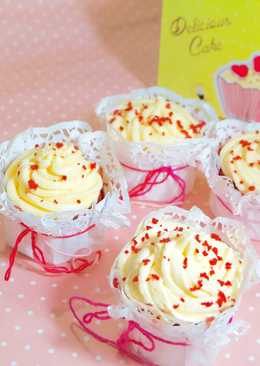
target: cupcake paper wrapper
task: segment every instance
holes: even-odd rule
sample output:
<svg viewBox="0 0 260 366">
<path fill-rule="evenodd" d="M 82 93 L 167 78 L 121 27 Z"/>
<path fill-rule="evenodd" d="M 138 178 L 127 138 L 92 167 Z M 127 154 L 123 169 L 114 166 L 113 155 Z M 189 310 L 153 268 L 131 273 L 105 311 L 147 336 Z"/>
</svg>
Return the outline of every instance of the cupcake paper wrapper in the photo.
<svg viewBox="0 0 260 366">
<path fill-rule="evenodd" d="M 21 223 L 38 233 L 37 238 L 37 244 L 43 251 L 48 262 L 52 264 L 63 263 L 71 259 L 89 255 L 94 251 L 102 248 L 102 242 L 100 236 L 104 227 L 111 227 L 116 228 L 128 223 L 126 216 L 130 209 L 126 183 L 120 165 L 115 158 L 105 133 L 100 131 L 91 132 L 91 128 L 87 123 L 79 121 L 60 122 L 48 128 L 31 128 L 19 134 L 13 139 L 0 144 L 0 178 L 2 182 L 8 165 L 25 151 L 31 148 L 36 144 L 41 144 L 50 142 L 71 141 L 78 145 L 86 158 L 97 162 L 103 169 L 110 188 L 105 194 L 104 198 L 91 208 L 74 211 L 66 211 L 47 214 L 42 217 L 38 217 L 26 212 L 22 212 L 15 207 L 7 196 L 4 185 L 0 185 L 0 213 L 4 215 L 7 240 L 10 246 L 14 245 L 17 236 L 24 228 Z M 31 239 L 29 234 L 19 246 L 21 252 L 32 258 Z M 85 232 L 86 228 L 94 226 L 91 230 Z M 74 236 L 74 234 L 83 232 L 83 234 Z M 59 238 L 64 236 L 72 236 L 68 238 Z"/>
<path fill-rule="evenodd" d="M 157 87 L 152 87 L 147 89 L 136 90 L 128 94 L 109 97 L 104 98 L 99 104 L 96 110 L 96 114 L 107 129 L 117 156 L 121 163 L 127 166 L 124 170 L 128 185 L 129 192 L 144 180 L 146 174 L 141 172 L 136 171 L 136 169 L 146 170 L 150 171 L 162 167 L 169 167 L 177 168 L 187 166 L 176 174 L 181 177 L 185 184 L 185 193 L 188 193 L 192 188 L 194 177 L 194 170 L 188 166 L 197 166 L 198 161 L 196 159 L 207 145 L 207 137 L 205 131 L 205 137 L 201 138 L 181 140 L 182 141 L 169 145 L 162 145 L 154 143 L 126 141 L 107 121 L 107 114 L 115 109 L 123 102 L 138 98 L 142 98 L 152 96 L 163 96 L 168 99 L 185 107 L 196 119 L 208 122 L 216 120 L 216 115 L 213 109 L 205 102 L 182 98 L 169 90 Z M 180 189 L 174 180 L 168 179 L 164 182 L 155 186 L 148 192 L 133 199 L 143 202 L 163 204 L 168 203 L 178 203 L 178 200 L 173 202 L 175 197 L 180 193 Z"/>
<path fill-rule="evenodd" d="M 255 121 L 260 122 L 260 90 L 252 88 L 243 88 L 237 83 L 228 82 L 221 75 L 217 77 L 218 93 L 222 108 L 226 117 L 231 118 L 235 118 L 246 121 Z"/>
<path fill-rule="evenodd" d="M 232 137 L 240 134 L 258 130 L 260 128 L 258 123 L 248 123 L 237 120 L 230 119 L 211 126 L 211 130 L 208 134 L 212 137 L 211 144 L 211 153 L 207 159 L 202 160 L 202 169 L 208 181 L 208 183 L 214 195 L 211 200 L 212 209 L 215 214 L 236 218 L 246 225 L 252 240 L 260 240 L 260 234 L 259 230 L 260 220 L 260 194 L 256 192 L 252 192 L 244 194 L 240 193 L 235 187 L 231 179 L 225 176 L 219 175 L 220 167 L 220 163 L 218 153 L 219 148 L 225 144 Z"/>
</svg>

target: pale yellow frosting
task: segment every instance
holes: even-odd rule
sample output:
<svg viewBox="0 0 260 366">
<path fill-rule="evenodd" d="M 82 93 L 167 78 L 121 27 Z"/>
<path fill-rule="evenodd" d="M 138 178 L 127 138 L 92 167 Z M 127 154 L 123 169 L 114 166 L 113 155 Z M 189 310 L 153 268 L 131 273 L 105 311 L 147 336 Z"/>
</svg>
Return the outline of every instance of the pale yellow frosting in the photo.
<svg viewBox="0 0 260 366">
<path fill-rule="evenodd" d="M 231 139 L 222 147 L 220 154 L 220 164 L 224 175 L 230 177 L 239 191 L 243 193 L 251 192 L 253 191 L 260 192 L 260 136 L 259 131 L 242 134 Z"/>
<path fill-rule="evenodd" d="M 198 322 L 205 320 L 211 320 L 230 307 L 234 306 L 239 294 L 244 268 L 244 263 L 240 258 L 240 254 L 224 243 L 216 233 L 207 234 L 186 224 L 170 220 L 161 222 L 154 218 L 144 222 L 138 229 L 133 239 L 124 247 L 115 261 L 111 274 L 111 284 L 120 291 L 121 295 L 136 307 L 141 312 L 152 318 L 165 321 L 171 323 L 175 323 L 179 321 Z"/>
<path fill-rule="evenodd" d="M 158 97 L 142 98 L 127 101 L 118 106 L 119 107 L 107 116 L 108 120 L 111 125 L 125 140 L 138 142 L 143 141 L 164 144 L 174 143 L 175 141 L 180 139 L 201 137 L 205 122 L 195 120 L 191 114 L 186 109 L 180 105 L 172 102 L 161 96 Z"/>
<path fill-rule="evenodd" d="M 230 69 L 226 69 L 221 75 L 222 78 L 230 83 L 236 83 L 240 85 L 241 87 L 246 88 L 253 88 L 260 89 L 260 74 L 259 72 L 255 72 L 253 69 L 249 68 L 248 75 L 245 77 L 241 77 L 235 73 Z"/>
<path fill-rule="evenodd" d="M 94 203 L 98 201 L 102 188 L 103 182 L 99 167 L 92 161 L 87 161 L 80 150 L 71 143 L 57 143 L 55 144 L 47 144 L 42 146 L 38 146 L 24 153 L 10 164 L 5 174 L 4 183 L 9 199 L 20 209 L 33 214 L 37 216 L 41 216 L 47 213 L 84 208 L 88 208 Z"/>
</svg>

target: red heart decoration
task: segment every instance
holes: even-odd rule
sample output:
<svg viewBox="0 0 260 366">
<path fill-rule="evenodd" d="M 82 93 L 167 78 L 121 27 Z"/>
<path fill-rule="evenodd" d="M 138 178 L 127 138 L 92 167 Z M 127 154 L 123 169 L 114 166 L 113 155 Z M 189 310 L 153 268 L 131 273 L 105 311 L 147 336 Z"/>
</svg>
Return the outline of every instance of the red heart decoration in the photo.
<svg viewBox="0 0 260 366">
<path fill-rule="evenodd" d="M 243 64 L 241 65 L 232 65 L 231 68 L 234 73 L 243 78 L 244 76 L 245 78 L 248 74 L 249 69 L 247 65 Z"/>
<path fill-rule="evenodd" d="M 253 63 L 254 69 L 256 72 L 260 72 L 260 55 L 258 56 L 257 56 L 253 59 Z"/>
</svg>

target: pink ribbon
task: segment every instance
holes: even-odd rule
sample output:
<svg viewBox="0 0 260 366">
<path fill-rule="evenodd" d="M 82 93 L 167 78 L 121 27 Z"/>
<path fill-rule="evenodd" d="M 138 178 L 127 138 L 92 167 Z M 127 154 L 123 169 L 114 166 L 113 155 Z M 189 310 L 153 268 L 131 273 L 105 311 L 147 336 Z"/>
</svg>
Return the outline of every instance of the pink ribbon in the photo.
<svg viewBox="0 0 260 366">
<path fill-rule="evenodd" d="M 93 224 L 80 232 L 69 235 L 63 236 L 54 236 L 47 234 L 37 232 L 31 228 L 22 223 L 21 224 L 25 229 L 19 233 L 17 237 L 13 248 L 9 257 L 9 264 L 4 276 L 4 280 L 8 281 L 11 275 L 12 269 L 14 265 L 19 246 L 22 242 L 25 237 L 30 233 L 31 235 L 31 244 L 33 256 L 34 260 L 48 273 L 78 273 L 82 271 L 86 268 L 92 265 L 95 261 L 100 259 L 101 255 L 101 251 L 96 251 L 94 259 L 89 261 L 88 259 L 80 258 L 75 258 L 74 263 L 79 262 L 78 266 L 74 267 L 72 260 L 69 267 L 63 266 L 59 266 L 51 265 L 47 263 L 42 250 L 38 247 L 37 242 L 37 236 L 40 235 L 47 237 L 51 237 L 57 239 L 66 239 L 78 236 L 83 234 L 89 231 L 96 226 Z"/>
<path fill-rule="evenodd" d="M 158 341 L 167 344 L 175 346 L 189 346 L 189 344 L 185 342 L 173 342 L 155 335 L 141 327 L 138 323 L 132 320 L 128 321 L 128 325 L 127 329 L 123 331 L 120 335 L 115 341 L 109 338 L 103 336 L 90 329 L 88 326 L 92 321 L 93 319 L 97 319 L 101 321 L 113 319 L 109 315 L 108 310 L 109 304 L 99 303 L 86 298 L 77 296 L 72 296 L 69 301 L 69 306 L 72 313 L 74 317 L 78 322 L 84 331 L 88 333 L 98 341 L 102 343 L 107 344 L 116 349 L 120 352 L 126 355 L 133 360 L 141 363 L 147 366 L 159 366 L 151 361 L 146 360 L 139 356 L 129 349 L 129 345 L 132 343 L 141 348 L 147 352 L 152 352 L 156 349 L 155 341 Z M 94 308 L 99 307 L 103 309 L 102 311 L 89 312 L 84 315 L 82 319 L 78 316 L 73 304 L 76 301 L 80 301 L 84 302 L 89 305 L 93 306 Z M 142 342 L 134 339 L 130 335 L 134 330 L 138 331 L 145 337 L 148 342 L 148 345 L 146 345 Z"/>
<path fill-rule="evenodd" d="M 176 172 L 180 171 L 188 167 L 187 165 L 174 168 L 170 166 L 164 166 L 151 170 L 146 170 L 133 167 L 127 165 L 123 163 L 121 163 L 123 167 L 138 172 L 142 173 L 146 173 L 144 180 L 133 188 L 129 190 L 129 194 L 130 198 L 140 197 L 151 191 L 154 186 L 164 183 L 169 177 L 178 185 L 179 189 L 179 194 L 168 201 L 163 201 L 159 203 L 165 204 L 179 203 L 180 204 L 184 201 L 186 188 L 186 183 L 181 177 L 176 174 Z M 157 201 L 148 201 L 154 203 L 158 203 Z M 163 178 L 159 179 L 162 174 L 164 175 Z"/>
</svg>

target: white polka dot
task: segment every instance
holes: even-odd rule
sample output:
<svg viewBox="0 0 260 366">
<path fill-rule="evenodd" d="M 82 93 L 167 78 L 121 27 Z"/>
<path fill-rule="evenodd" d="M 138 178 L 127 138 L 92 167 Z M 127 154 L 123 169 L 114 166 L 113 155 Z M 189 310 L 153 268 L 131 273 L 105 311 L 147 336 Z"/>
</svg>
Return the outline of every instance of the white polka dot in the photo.
<svg viewBox="0 0 260 366">
<path fill-rule="evenodd" d="M 228 353 L 226 353 L 225 356 L 226 359 L 230 359 L 231 355 Z"/>
<path fill-rule="evenodd" d="M 4 295 L 3 294 L 2 290 L 1 292 L 0 290 L 0 296 Z"/>
<path fill-rule="evenodd" d="M 14 282 L 14 278 L 12 276 L 9 280 L 10 283 L 13 283 Z"/>
<path fill-rule="evenodd" d="M 46 299 L 46 297 L 42 296 L 40 297 L 40 301 L 45 301 Z"/>
<path fill-rule="evenodd" d="M 116 235 L 114 238 L 115 240 L 119 240 L 119 236 Z"/>
<path fill-rule="evenodd" d="M 257 298 L 260 298 L 260 292 L 257 292 L 256 295 Z"/>
<path fill-rule="evenodd" d="M 18 294 L 17 297 L 19 299 L 23 299 L 25 297 L 24 294 L 20 293 L 22 294 Z"/>
<path fill-rule="evenodd" d="M 1 347 L 6 347 L 7 346 L 7 342 L 5 341 L 1 341 L 0 344 Z"/>
<path fill-rule="evenodd" d="M 259 344 L 260 344 L 260 338 L 258 338 L 257 340 L 256 338 L 256 343 Z"/>
<path fill-rule="evenodd" d="M 68 302 L 68 300 L 67 299 L 63 299 L 60 301 L 64 304 L 67 304 Z"/>
<path fill-rule="evenodd" d="M 30 285 L 34 286 L 38 283 L 34 280 L 31 280 L 29 283 Z"/>
<path fill-rule="evenodd" d="M 57 283 L 53 283 L 52 285 L 51 283 L 51 287 L 56 288 L 58 286 Z"/>
<path fill-rule="evenodd" d="M 20 331 L 21 330 L 21 326 L 19 325 L 15 325 L 15 327 L 14 327 L 16 331 Z"/>
<path fill-rule="evenodd" d="M 37 334 L 42 335 L 44 332 L 44 330 L 40 328 L 41 329 L 37 329 Z"/>
<path fill-rule="evenodd" d="M 29 351 L 31 350 L 31 346 L 32 345 L 28 344 L 24 346 L 24 350 Z"/>
<path fill-rule="evenodd" d="M 96 361 L 100 362 L 101 360 L 102 362 L 102 357 L 99 355 L 96 356 Z"/>
<path fill-rule="evenodd" d="M 254 309 L 254 306 L 249 306 L 248 309 L 250 311 L 254 311 L 255 307 Z"/>
<path fill-rule="evenodd" d="M 49 348 L 48 351 L 49 354 L 54 354 L 55 353 L 55 349 L 53 348 Z"/>
<path fill-rule="evenodd" d="M 104 251 L 105 252 L 107 253 L 111 251 L 110 250 L 109 248 L 105 248 Z"/>
<path fill-rule="evenodd" d="M 66 333 L 64 332 L 63 332 L 59 335 L 64 338 L 66 337 Z"/>
<path fill-rule="evenodd" d="M 248 361 L 253 362 L 255 361 L 255 356 L 251 355 L 248 357 Z"/>
<path fill-rule="evenodd" d="M 79 286 L 78 285 L 74 285 L 73 288 L 74 290 L 78 290 L 79 288 Z"/>
<path fill-rule="evenodd" d="M 33 311 L 29 309 L 28 311 L 27 309 L 27 314 L 28 316 L 32 316 L 33 315 Z"/>
<path fill-rule="evenodd" d="M 6 262 L 1 262 L 1 267 L 5 267 L 6 266 Z"/>
<path fill-rule="evenodd" d="M 73 351 L 72 356 L 73 358 L 77 358 L 78 357 L 78 353 L 74 352 Z"/>
<path fill-rule="evenodd" d="M 9 313 L 13 310 L 9 307 L 6 307 L 5 310 L 6 313 Z"/>
<path fill-rule="evenodd" d="M 137 218 L 137 216 L 136 215 L 132 215 L 132 219 L 136 220 Z"/>
<path fill-rule="evenodd" d="M 11 361 L 10 366 L 17 366 L 17 362 L 15 361 Z"/>
</svg>

